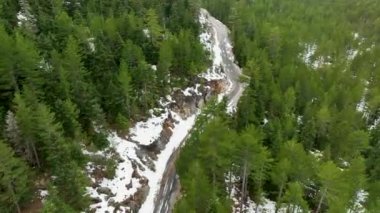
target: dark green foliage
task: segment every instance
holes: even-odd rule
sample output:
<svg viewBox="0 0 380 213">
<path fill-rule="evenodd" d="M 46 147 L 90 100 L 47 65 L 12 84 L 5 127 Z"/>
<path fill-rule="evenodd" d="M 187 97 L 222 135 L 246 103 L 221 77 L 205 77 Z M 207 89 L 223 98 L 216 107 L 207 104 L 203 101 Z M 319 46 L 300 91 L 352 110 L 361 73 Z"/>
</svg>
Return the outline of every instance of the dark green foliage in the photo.
<svg viewBox="0 0 380 213">
<path fill-rule="evenodd" d="M 357 211 L 357 193 L 362 189 L 369 191 L 369 197 L 364 205 L 369 212 L 375 212 L 379 207 L 378 192 L 379 166 L 379 106 L 379 70 L 377 65 L 380 51 L 376 44 L 379 40 L 379 1 L 367 0 L 358 3 L 354 0 L 318 1 L 307 1 L 291 0 L 287 1 L 249 0 L 238 1 L 228 0 L 204 0 L 203 4 L 211 13 L 229 26 L 234 44 L 234 53 L 247 78 L 248 85 L 239 103 L 237 112 L 233 117 L 233 126 L 229 120 L 221 122 L 219 116 L 208 122 L 203 121 L 203 125 L 193 133 L 178 162 L 179 174 L 186 177 L 186 170 L 195 160 L 205 170 L 210 184 L 216 182 L 220 190 L 230 187 L 221 176 L 230 172 L 241 178 L 238 184 L 243 197 L 248 196 L 259 204 L 264 196 L 278 202 L 276 208 L 285 208 L 289 212 L 311 211 L 316 212 L 338 212 Z M 183 198 L 177 206 L 178 210 L 186 207 L 192 209 L 188 201 L 193 197 L 189 195 Z M 314 54 L 307 60 L 303 57 L 315 46 Z M 365 108 L 358 111 L 358 102 L 365 101 Z M 358 50 L 358 54 L 353 59 L 349 57 L 353 50 Z M 228 166 L 217 165 L 220 157 Z M 185 194 L 190 188 L 184 183 L 183 188 Z M 217 189 L 213 189 L 221 197 L 226 196 Z M 226 131 L 233 137 L 222 137 Z M 229 155 L 222 154 L 222 150 L 229 150 Z M 205 162 L 205 158 L 213 160 Z"/>
<path fill-rule="evenodd" d="M 0 141 L 0 193 L 0 205 L 3 212 L 13 212 L 20 211 L 20 207 L 22 203 L 26 201 L 27 198 L 30 198 L 31 192 L 31 171 L 23 161 L 15 156 L 11 148 L 2 141 Z"/>
<path fill-rule="evenodd" d="M 161 2 L 157 0 L 151 1 L 92 0 L 12 1 L 5 0 L 0 2 L 0 86 L 1 118 L 0 127 L 5 130 L 1 135 L 12 149 L 0 147 L 7 161 L 15 161 L 14 168 L 4 167 L 0 173 L 8 174 L 13 170 L 22 181 L 29 175 L 28 166 L 36 170 L 37 178 L 42 173 L 52 176 L 50 194 L 42 212 L 83 212 L 89 205 L 84 188 L 89 184 L 83 171 L 86 161 L 81 148 L 84 144 L 100 148 L 108 147 L 107 133 L 106 129 L 112 127 L 123 133 L 127 132 L 131 122 L 145 116 L 148 110 L 157 106 L 159 97 L 167 95 L 172 85 L 167 82 L 178 82 L 185 85 L 205 67 L 204 52 L 198 40 L 199 25 L 196 21 L 200 5 L 186 0 Z M 8 196 L 0 201 L 0 211 L 10 212 L 16 209 L 16 203 L 24 204 L 27 192 L 23 188 L 28 188 L 26 181 L 19 184 L 10 200 L 9 184 L 0 190 L 0 196 Z M 186 48 L 181 48 L 181 42 L 187 42 Z M 153 70 L 152 65 L 157 65 L 158 71 Z M 23 159 L 29 166 L 24 165 L 19 159 Z M 111 161 L 107 167 L 115 168 Z M 176 59 L 173 54 L 183 55 Z M 108 171 L 110 178 L 114 169 Z M 36 181 L 33 177 L 29 181 Z"/>
</svg>

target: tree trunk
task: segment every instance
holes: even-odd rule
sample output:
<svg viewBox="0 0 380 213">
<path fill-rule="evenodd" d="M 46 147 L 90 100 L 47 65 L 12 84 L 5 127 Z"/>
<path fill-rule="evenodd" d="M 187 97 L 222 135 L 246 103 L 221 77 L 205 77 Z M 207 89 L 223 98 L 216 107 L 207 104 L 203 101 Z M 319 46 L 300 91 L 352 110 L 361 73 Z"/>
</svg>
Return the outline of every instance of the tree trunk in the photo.
<svg viewBox="0 0 380 213">
<path fill-rule="evenodd" d="M 321 197 L 317 208 L 316 213 L 319 213 L 320 212 L 323 201 L 326 194 L 326 190 L 327 192 L 326 188 L 323 192 Z"/>
<path fill-rule="evenodd" d="M 232 187 L 232 183 L 233 185 L 232 180 L 232 167 L 231 170 L 229 173 L 229 178 L 228 191 L 229 197 L 231 195 Z"/>
<path fill-rule="evenodd" d="M 215 169 L 213 169 L 212 175 L 213 179 L 212 181 L 213 187 L 214 192 L 216 188 L 216 178 Z"/>
<path fill-rule="evenodd" d="M 148 106 L 147 99 L 147 87 L 145 83 L 144 86 L 144 99 L 145 109 L 143 110 L 147 110 Z"/>
<path fill-rule="evenodd" d="M 262 181 L 264 178 L 264 166 L 261 166 L 260 170 L 259 171 L 260 173 L 258 174 L 261 174 L 259 180 L 256 185 L 257 185 L 258 189 L 260 189 L 261 191 L 262 187 L 262 182 L 264 181 Z M 260 212 L 258 210 L 259 206 L 261 203 L 261 194 L 259 194 L 258 201 L 256 203 L 256 211 L 255 209 L 256 213 Z"/>
<path fill-rule="evenodd" d="M 36 148 L 34 144 L 31 144 L 34 155 L 38 168 L 42 168 L 41 167 L 37 151 L 36 152 Z"/>
<path fill-rule="evenodd" d="M 245 159 L 243 169 L 242 182 L 241 191 L 241 195 L 240 208 L 242 212 L 243 210 L 243 205 L 245 201 L 246 188 L 247 180 L 246 182 L 247 177 L 246 179 L 247 173 L 247 162 Z"/>
<path fill-rule="evenodd" d="M 16 207 L 18 213 L 21 213 L 21 210 L 17 200 L 16 197 L 14 190 L 14 185 L 13 187 L 11 182 L 9 185 L 8 183 L 8 186 L 12 194 L 13 199 L 12 199 L 14 204 Z"/>
<path fill-rule="evenodd" d="M 285 184 L 281 184 L 278 197 L 277 200 L 275 208 L 275 213 L 278 213 L 279 206 L 279 202 L 282 196 L 284 185 Z"/>
<path fill-rule="evenodd" d="M 18 213 L 21 213 L 21 210 L 19 205 L 17 201 L 15 200 L 14 199 L 14 203 L 16 207 Z"/>
</svg>

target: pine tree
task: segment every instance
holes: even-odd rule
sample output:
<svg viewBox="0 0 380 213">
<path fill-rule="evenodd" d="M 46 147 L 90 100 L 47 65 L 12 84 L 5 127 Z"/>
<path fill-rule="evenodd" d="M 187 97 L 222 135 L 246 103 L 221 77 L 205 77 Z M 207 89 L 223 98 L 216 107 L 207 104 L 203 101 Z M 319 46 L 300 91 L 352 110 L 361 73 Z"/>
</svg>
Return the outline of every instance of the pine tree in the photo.
<svg viewBox="0 0 380 213">
<path fill-rule="evenodd" d="M 16 94 L 14 102 L 16 106 L 16 120 L 19 126 L 20 131 L 22 139 L 22 149 L 24 153 L 22 155 L 31 165 L 35 164 L 39 168 L 41 168 L 41 164 L 39 154 L 37 150 L 38 148 L 38 142 L 35 136 L 35 131 L 34 127 L 35 123 L 34 110 L 34 105 L 31 106 L 26 100 L 29 99 L 24 95 Z"/>
<path fill-rule="evenodd" d="M 320 166 L 318 176 L 321 183 L 321 187 L 319 197 L 318 205 L 316 211 L 318 213 L 322 211 L 323 203 L 330 211 L 334 212 L 340 209 L 339 213 L 340 212 L 344 212 L 345 208 L 346 208 L 345 204 L 347 197 L 347 191 L 345 190 L 346 186 L 347 186 L 343 176 L 343 172 L 331 161 L 327 161 L 329 162 L 325 162 Z"/>
<path fill-rule="evenodd" d="M 254 190 L 250 192 L 254 194 L 254 201 L 259 204 L 261 203 L 261 199 L 263 194 L 263 186 L 268 176 L 270 164 L 271 160 L 269 151 L 262 144 L 262 133 L 258 130 L 251 126 L 250 126 L 241 134 L 237 142 L 237 155 L 241 157 L 237 162 L 241 169 L 242 186 L 241 191 L 242 194 L 240 203 L 241 207 L 246 200 L 248 193 L 248 182 L 251 178 L 253 187 L 254 185 Z"/>
<path fill-rule="evenodd" d="M 201 135 L 199 141 L 201 148 L 199 151 L 200 158 L 204 164 L 206 170 L 212 181 L 212 186 L 216 189 L 217 179 L 223 177 L 224 173 L 231 166 L 228 161 L 228 157 L 223 155 L 222 153 L 228 153 L 228 149 L 225 144 L 232 143 L 228 135 L 230 131 L 228 130 L 226 125 L 223 121 L 218 118 L 216 118 L 208 124 Z"/>
<path fill-rule="evenodd" d="M 279 190 L 277 198 L 277 205 L 278 205 L 282 198 L 285 187 L 287 182 L 289 178 L 288 176 L 290 172 L 291 166 L 291 165 L 290 161 L 286 158 L 285 159 L 281 159 L 281 160 L 275 163 L 272 169 L 271 174 L 272 180 L 274 184 L 279 187 Z"/>
<path fill-rule="evenodd" d="M 79 121 L 78 123 L 79 115 L 79 111 L 76 106 L 71 100 L 67 99 L 63 101 L 59 100 L 56 101 L 57 114 L 56 112 L 57 120 L 58 120 L 62 123 L 63 129 L 65 133 L 65 136 L 69 137 L 73 139 L 77 139 L 81 133 L 81 127 Z"/>
<path fill-rule="evenodd" d="M 160 37 L 162 34 L 163 30 L 160 25 L 158 21 L 158 17 L 156 11 L 153 9 L 148 9 L 145 15 L 145 21 L 146 27 L 148 31 L 147 33 L 153 45 L 157 47 L 160 39 Z"/>
<path fill-rule="evenodd" d="M 201 165 L 199 161 L 193 161 L 190 165 L 187 174 L 181 180 L 184 184 L 186 192 L 185 198 L 177 204 L 181 207 L 187 206 L 191 208 L 185 211 L 190 211 L 194 210 L 194 212 L 207 212 L 211 208 L 213 193 L 215 189 L 210 183 L 205 171 Z"/>
<path fill-rule="evenodd" d="M 133 97 L 133 88 L 132 81 L 128 66 L 123 60 L 120 65 L 119 71 L 118 80 L 121 85 L 122 92 L 125 97 L 125 107 L 127 110 L 127 114 L 125 115 L 129 116 L 132 114 L 133 110 L 132 111 Z"/>
<path fill-rule="evenodd" d="M 286 192 L 285 193 L 283 201 L 287 202 L 287 212 L 291 213 L 306 212 L 308 211 L 308 205 L 306 201 L 303 197 L 304 197 L 304 193 L 302 185 L 298 182 L 292 182 L 288 184 L 288 188 Z"/>
<path fill-rule="evenodd" d="M 171 39 L 170 41 L 169 39 L 162 42 L 161 45 L 159 52 L 159 58 L 157 70 L 158 84 L 165 90 L 162 92 L 167 92 L 170 80 L 170 71 L 173 61 L 173 53 L 171 43 Z"/>
<path fill-rule="evenodd" d="M 29 169 L 25 163 L 21 160 L 15 157 L 13 152 L 11 148 L 6 145 L 3 141 L 0 141 L 0 192 L 0 208 L 5 212 L 21 212 L 21 204 L 29 197 L 31 188 L 30 179 L 31 181 L 31 173 Z"/>
<path fill-rule="evenodd" d="M 1 77 L 0 82 L 0 100 L 7 105 L 9 105 L 9 101 L 12 97 L 15 90 L 18 90 L 17 77 L 15 72 L 13 68 L 14 64 L 14 59 L 10 53 L 14 53 L 14 42 L 12 38 L 8 34 L 0 23 L 0 39 L 3 43 L 0 49 L 0 73 Z"/>
<path fill-rule="evenodd" d="M 7 115 L 6 116 L 6 124 L 5 135 L 11 145 L 16 152 L 17 153 L 21 155 L 22 153 L 22 148 L 23 150 L 21 135 L 20 131 L 15 115 L 12 111 L 8 111 Z"/>
</svg>

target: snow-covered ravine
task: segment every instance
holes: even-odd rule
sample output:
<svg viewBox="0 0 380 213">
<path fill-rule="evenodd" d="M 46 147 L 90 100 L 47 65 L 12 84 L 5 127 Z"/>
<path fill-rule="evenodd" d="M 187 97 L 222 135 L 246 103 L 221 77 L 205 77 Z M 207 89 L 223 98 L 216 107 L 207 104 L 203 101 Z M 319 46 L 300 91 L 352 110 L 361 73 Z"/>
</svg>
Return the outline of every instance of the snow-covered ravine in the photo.
<svg viewBox="0 0 380 213">
<path fill-rule="evenodd" d="M 208 80 L 212 80 L 221 79 L 228 84 L 227 90 L 218 95 L 218 101 L 221 101 L 225 95 L 228 99 L 227 112 L 232 113 L 236 110 L 237 104 L 245 88 L 245 84 L 241 83 L 239 79 L 242 74 L 240 67 L 235 62 L 235 57 L 232 50 L 232 43 L 229 37 L 229 29 L 221 22 L 209 14 L 207 10 L 201 8 L 199 20 L 205 30 L 200 36 L 201 41 L 212 54 L 213 58 L 213 66 L 209 69 L 207 73 L 200 75 Z M 171 211 L 179 194 L 180 189 L 178 177 L 175 170 L 175 161 L 179 154 L 179 150 L 178 150 L 172 154 L 170 161 L 167 166 L 161 185 L 161 188 L 156 198 L 156 207 L 153 212 L 167 213 Z"/>
<path fill-rule="evenodd" d="M 87 192 L 92 200 L 90 211 L 102 213 L 107 212 L 163 212 L 156 207 L 161 205 L 158 195 L 167 180 L 163 180 L 168 165 L 174 165 L 173 153 L 178 150 L 192 128 L 204 102 L 212 94 L 218 94 L 220 100 L 224 95 L 229 98 L 228 109 L 231 113 L 236 107 L 238 100 L 244 89 L 244 85 L 239 82 L 241 70 L 234 62 L 231 43 L 228 37 L 228 28 L 210 15 L 204 8 L 200 12 L 199 20 L 205 31 L 199 36 L 206 50 L 210 51 L 213 64 L 207 71 L 198 77 L 208 80 L 204 88 L 198 84 L 193 87 L 175 91 L 174 93 L 160 100 L 161 108 L 152 110 L 151 117 L 147 120 L 136 123 L 134 127 L 129 130 L 129 135 L 124 138 L 119 136 L 114 132 L 109 133 L 108 139 L 111 146 L 105 150 L 96 152 L 90 152 L 84 149 L 84 153 L 92 158 L 103 157 L 116 159 L 117 163 L 114 177 L 110 179 L 101 174 L 102 166 L 90 161 L 87 166 L 87 172 L 92 181 L 92 185 L 87 188 Z M 156 111 L 161 111 L 161 115 L 157 115 Z M 162 190 L 166 192 L 172 190 Z"/>
</svg>

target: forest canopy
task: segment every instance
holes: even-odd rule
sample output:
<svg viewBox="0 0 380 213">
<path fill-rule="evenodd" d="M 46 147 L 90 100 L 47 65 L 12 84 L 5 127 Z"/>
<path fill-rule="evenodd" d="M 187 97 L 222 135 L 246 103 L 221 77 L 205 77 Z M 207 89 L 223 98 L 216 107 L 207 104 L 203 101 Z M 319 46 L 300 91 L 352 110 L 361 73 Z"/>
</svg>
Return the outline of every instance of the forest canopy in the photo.
<svg viewBox="0 0 380 213">
<path fill-rule="evenodd" d="M 228 212 L 235 211 L 261 212 L 264 205 L 275 202 L 273 211 L 289 212 L 377 212 L 380 204 L 378 188 L 379 182 L 379 161 L 380 71 L 378 66 L 380 57 L 379 38 L 380 2 L 375 0 L 353 1 L 349 0 L 317 1 L 291 0 L 287 1 L 250 0 L 205 0 L 204 5 L 212 14 L 229 26 L 234 44 L 234 51 L 237 61 L 250 80 L 243 96 L 240 100 L 236 114 L 226 116 L 223 106 L 210 111 L 205 116 L 209 119 L 200 119 L 177 164 L 184 195 L 176 205 L 176 212 L 192 211 L 197 212 Z"/>
</svg>

